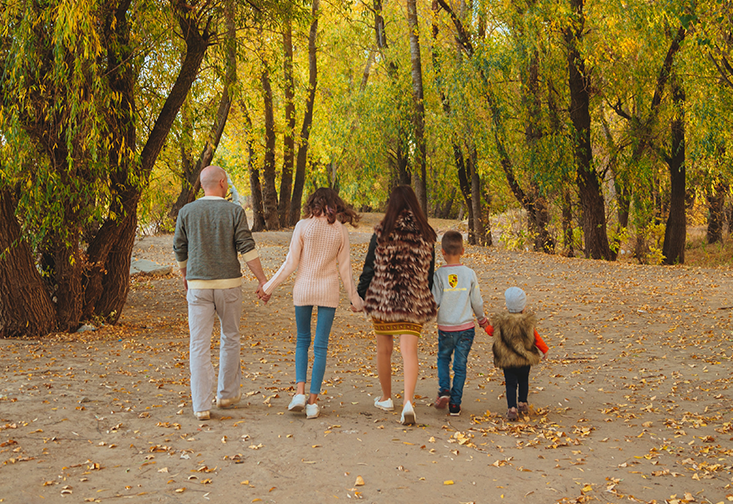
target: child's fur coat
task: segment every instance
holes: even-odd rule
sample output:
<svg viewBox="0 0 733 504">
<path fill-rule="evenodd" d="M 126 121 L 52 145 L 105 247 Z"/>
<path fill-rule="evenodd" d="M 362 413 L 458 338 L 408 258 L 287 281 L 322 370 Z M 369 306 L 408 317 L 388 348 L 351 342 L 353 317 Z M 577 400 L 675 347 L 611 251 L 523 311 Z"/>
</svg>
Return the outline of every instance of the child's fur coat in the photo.
<svg viewBox="0 0 733 504">
<path fill-rule="evenodd" d="M 536 322 L 535 314 L 529 313 L 503 313 L 492 316 L 492 324 L 494 328 L 493 349 L 494 363 L 497 368 L 519 367 L 538 364 L 542 357 L 540 350 L 536 347 L 534 334 Z"/>
</svg>

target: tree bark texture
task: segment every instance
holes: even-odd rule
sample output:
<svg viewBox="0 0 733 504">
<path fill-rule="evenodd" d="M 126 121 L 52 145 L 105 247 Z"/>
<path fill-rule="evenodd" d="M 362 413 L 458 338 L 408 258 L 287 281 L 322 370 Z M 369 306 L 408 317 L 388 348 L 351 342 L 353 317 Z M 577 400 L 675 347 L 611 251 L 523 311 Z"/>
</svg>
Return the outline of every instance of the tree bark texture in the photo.
<svg viewBox="0 0 733 504">
<path fill-rule="evenodd" d="M 674 110 L 674 116 L 671 123 L 671 152 L 667 159 L 670 176 L 670 200 L 669 213 L 666 225 L 663 247 L 663 263 L 668 265 L 677 264 L 684 264 L 684 258 L 686 238 L 686 178 L 685 115 L 684 111 L 686 96 L 677 72 L 673 72 L 670 80 Z"/>
<path fill-rule="evenodd" d="M 605 204 L 599 177 L 593 166 L 593 155 L 591 142 L 590 91 L 590 76 L 586 71 L 584 61 L 580 53 L 579 46 L 584 27 L 583 0 L 570 0 L 573 16 L 571 27 L 566 29 L 565 36 L 567 47 L 568 72 L 569 78 L 568 82 L 570 95 L 570 116 L 574 129 L 575 145 L 574 149 L 581 209 L 586 257 L 609 260 L 612 256 L 609 245 L 606 228 Z"/>
<path fill-rule="evenodd" d="M 424 213 L 428 214 L 427 204 L 426 163 L 425 118 L 425 110 L 419 36 L 419 30 L 417 10 L 417 0 L 407 0 L 407 13 L 410 37 L 411 70 L 413 102 L 414 107 L 413 116 L 413 123 L 416 146 L 416 157 L 415 162 L 416 168 L 413 172 L 415 183 L 416 195 Z"/>
<path fill-rule="evenodd" d="M 294 226 L 300 219 L 301 209 L 304 187 L 310 134 L 313 118 L 313 114 L 317 85 L 317 37 L 320 0 L 312 0 L 312 21 L 310 26 L 308 42 L 309 52 L 309 85 L 300 137 L 296 163 L 296 171 L 290 208 L 290 225 Z"/>
<path fill-rule="evenodd" d="M 33 255 L 28 244 L 21 236 L 21 229 L 15 214 L 16 206 L 10 190 L 1 190 L 0 195 L 0 337 L 15 337 L 27 335 L 44 335 L 56 329 L 56 308 L 45 288 L 43 280 L 33 260 Z"/>
<path fill-rule="evenodd" d="M 725 205 L 726 195 L 729 191 L 729 185 L 722 181 L 719 181 L 712 186 L 706 195 L 708 207 L 707 244 L 723 243 L 723 234 L 725 221 L 726 217 L 725 212 Z"/>
<path fill-rule="evenodd" d="M 283 36 L 283 44 L 284 58 L 283 63 L 285 108 L 285 124 L 283 154 L 283 166 L 281 175 L 280 196 L 278 209 L 281 225 L 285 228 L 289 223 L 289 213 L 290 209 L 295 149 L 295 137 L 296 113 L 294 99 L 293 60 L 292 22 L 288 19 Z"/>
</svg>

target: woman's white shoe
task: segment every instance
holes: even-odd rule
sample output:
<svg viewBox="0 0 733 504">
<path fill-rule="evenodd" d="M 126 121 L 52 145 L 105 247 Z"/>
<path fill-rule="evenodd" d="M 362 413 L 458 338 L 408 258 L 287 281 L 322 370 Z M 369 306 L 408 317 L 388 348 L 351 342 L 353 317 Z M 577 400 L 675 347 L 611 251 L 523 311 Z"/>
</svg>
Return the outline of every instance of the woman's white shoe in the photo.
<svg viewBox="0 0 733 504">
<path fill-rule="evenodd" d="M 303 410 L 306 404 L 306 396 L 303 394 L 296 394 L 291 401 L 288 407 L 289 411 L 299 412 Z"/>
<path fill-rule="evenodd" d="M 416 422 L 416 415 L 414 409 L 409 401 L 404 404 L 400 422 L 403 425 L 414 425 Z"/>
<path fill-rule="evenodd" d="M 387 399 L 383 401 L 379 401 L 380 397 L 376 397 L 374 403 L 375 407 L 376 407 L 385 411 L 390 411 L 394 410 L 394 406 L 393 402 L 391 398 L 387 398 Z"/>
</svg>

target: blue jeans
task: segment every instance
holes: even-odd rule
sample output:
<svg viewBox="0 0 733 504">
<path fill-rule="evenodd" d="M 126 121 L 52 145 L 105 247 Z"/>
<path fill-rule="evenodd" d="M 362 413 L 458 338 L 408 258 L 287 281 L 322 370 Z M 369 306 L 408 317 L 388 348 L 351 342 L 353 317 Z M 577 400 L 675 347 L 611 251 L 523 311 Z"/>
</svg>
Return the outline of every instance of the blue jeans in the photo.
<svg viewBox="0 0 733 504">
<path fill-rule="evenodd" d="M 475 328 L 462 331 L 446 332 L 439 330 L 439 340 L 438 359 L 437 363 L 440 393 L 446 392 L 450 391 L 450 404 L 460 405 L 462 400 L 463 389 L 466 377 L 466 368 L 467 358 L 472 346 L 475 334 Z M 453 385 L 451 388 L 450 371 L 451 357 L 453 355 Z"/>
<path fill-rule="evenodd" d="M 314 356 L 310 389 L 310 394 L 319 394 L 325 371 L 329 337 L 335 314 L 335 308 L 318 306 L 316 330 L 313 344 Z M 297 333 L 297 338 L 295 358 L 296 366 L 296 383 L 305 382 L 307 374 L 309 348 L 311 343 L 311 319 L 313 306 L 295 306 L 295 313 Z"/>
</svg>

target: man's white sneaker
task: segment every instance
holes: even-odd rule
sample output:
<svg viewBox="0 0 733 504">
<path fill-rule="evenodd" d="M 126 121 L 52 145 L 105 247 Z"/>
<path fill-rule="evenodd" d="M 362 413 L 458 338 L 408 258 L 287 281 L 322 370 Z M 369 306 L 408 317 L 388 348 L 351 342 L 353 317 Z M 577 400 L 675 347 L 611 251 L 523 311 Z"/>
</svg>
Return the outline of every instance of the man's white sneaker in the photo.
<svg viewBox="0 0 733 504">
<path fill-rule="evenodd" d="M 416 422 L 416 417 L 415 412 L 410 402 L 408 401 L 404 404 L 400 422 L 403 425 L 414 425 Z"/>
<path fill-rule="evenodd" d="M 306 404 L 306 396 L 303 394 L 295 394 L 288 407 L 288 411 L 298 412 L 302 411 Z"/>
<path fill-rule="evenodd" d="M 317 403 L 312 403 L 314 404 L 306 404 L 305 408 L 307 419 L 313 419 L 318 417 L 319 415 L 320 409 Z"/>
<path fill-rule="evenodd" d="M 240 390 L 235 397 L 231 398 L 216 398 L 217 407 L 223 409 L 231 407 L 237 403 L 241 400 L 242 394 Z"/>
<path fill-rule="evenodd" d="M 387 399 L 383 401 L 379 401 L 379 397 L 376 397 L 374 403 L 375 407 L 376 407 L 385 411 L 390 411 L 394 410 L 394 406 L 393 402 L 391 398 L 387 398 Z"/>
</svg>

